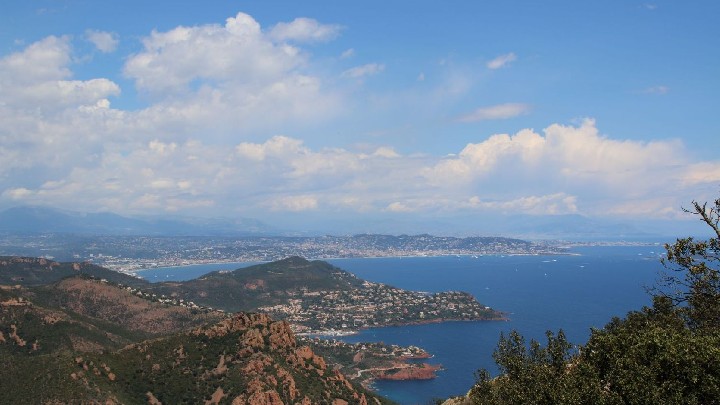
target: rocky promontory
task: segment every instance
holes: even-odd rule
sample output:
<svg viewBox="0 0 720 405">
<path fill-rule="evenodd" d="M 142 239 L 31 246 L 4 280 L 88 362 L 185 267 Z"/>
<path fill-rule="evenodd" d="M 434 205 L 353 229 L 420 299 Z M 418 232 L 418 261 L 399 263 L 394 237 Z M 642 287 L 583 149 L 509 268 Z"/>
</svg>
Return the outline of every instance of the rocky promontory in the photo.
<svg viewBox="0 0 720 405">
<path fill-rule="evenodd" d="M 373 373 L 376 379 L 397 381 L 410 380 L 427 380 L 436 378 L 436 372 L 442 369 L 442 365 L 433 365 L 425 363 L 420 364 L 406 364 L 398 365 L 397 367 L 384 370 L 379 370 Z"/>
</svg>

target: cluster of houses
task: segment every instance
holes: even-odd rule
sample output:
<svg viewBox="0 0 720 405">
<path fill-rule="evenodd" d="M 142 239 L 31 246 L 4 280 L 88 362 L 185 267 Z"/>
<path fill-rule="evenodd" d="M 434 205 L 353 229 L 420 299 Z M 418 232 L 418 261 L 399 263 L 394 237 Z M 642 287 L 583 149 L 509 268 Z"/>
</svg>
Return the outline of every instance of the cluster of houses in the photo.
<svg viewBox="0 0 720 405">
<path fill-rule="evenodd" d="M 345 290 L 303 291 L 298 297 L 290 299 L 282 304 L 261 307 L 257 309 L 277 318 L 285 319 L 292 324 L 298 325 L 295 329 L 301 332 L 327 334 L 328 331 L 345 331 L 371 327 L 429 322 L 445 320 L 470 320 L 489 319 L 495 311 L 478 303 L 472 295 L 455 291 L 432 294 L 404 290 L 377 283 L 365 282 L 362 287 Z"/>
</svg>

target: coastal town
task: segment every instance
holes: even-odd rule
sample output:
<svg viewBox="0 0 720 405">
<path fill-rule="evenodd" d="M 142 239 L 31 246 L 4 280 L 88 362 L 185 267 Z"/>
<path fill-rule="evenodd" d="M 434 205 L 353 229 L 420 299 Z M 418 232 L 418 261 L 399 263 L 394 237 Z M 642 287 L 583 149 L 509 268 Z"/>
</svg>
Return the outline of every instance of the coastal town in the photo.
<svg viewBox="0 0 720 405">
<path fill-rule="evenodd" d="M 212 263 L 267 262 L 291 256 L 298 256 L 310 259 L 375 257 L 407 257 L 465 255 L 474 256 L 499 254 L 511 255 L 564 254 L 564 245 L 555 241 L 535 242 L 503 237 L 457 237 L 424 235 L 391 235 L 365 234 L 350 236 L 329 236 L 295 237 L 272 236 L 226 237 L 174 237 L 47 234 L 38 236 L 0 234 L 0 254 L 22 256 L 42 257 L 62 261 L 88 261 L 111 269 L 126 272 L 150 268 Z"/>
<path fill-rule="evenodd" d="M 255 312 L 265 313 L 276 319 L 287 320 L 294 332 L 301 335 L 340 336 L 354 333 L 363 328 L 440 322 L 445 321 L 486 321 L 506 320 L 505 314 L 490 307 L 481 304 L 469 293 L 458 291 L 449 291 L 434 293 L 413 291 L 396 288 L 385 284 L 359 280 L 350 273 L 338 269 L 330 277 L 347 281 L 342 288 L 324 289 L 311 289 L 304 287 L 283 291 L 284 298 L 277 303 L 248 308 Z M 222 306 L 208 305 L 202 297 L 199 302 L 182 295 L 161 293 L 155 288 L 163 284 L 149 284 L 145 286 L 133 286 L 111 283 L 139 297 L 162 304 L 185 307 L 195 312 L 223 311 L 227 309 Z M 252 290 L 256 286 L 245 284 Z M 109 283 L 104 278 L 100 282 Z M 266 284 L 259 280 L 258 284 Z"/>
<path fill-rule="evenodd" d="M 307 334 L 335 335 L 348 334 L 361 328 L 436 322 L 447 320 L 501 320 L 505 319 L 503 314 L 479 303 L 472 295 L 464 292 L 451 291 L 432 294 L 399 289 L 383 284 L 364 281 L 362 287 L 348 290 L 306 291 L 282 304 L 259 307 L 258 311 L 266 313 L 277 319 L 284 319 L 293 325 L 296 332 Z"/>
</svg>

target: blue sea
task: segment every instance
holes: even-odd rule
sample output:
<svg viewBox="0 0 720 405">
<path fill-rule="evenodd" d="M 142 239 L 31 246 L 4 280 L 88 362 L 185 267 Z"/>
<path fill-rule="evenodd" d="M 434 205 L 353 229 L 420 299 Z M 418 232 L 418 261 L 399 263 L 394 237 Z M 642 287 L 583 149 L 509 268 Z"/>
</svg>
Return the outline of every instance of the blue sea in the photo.
<svg viewBox="0 0 720 405">
<path fill-rule="evenodd" d="M 470 292 L 483 304 L 508 313 L 509 321 L 475 322 L 459 322 L 369 329 L 342 339 L 349 342 L 378 341 L 394 344 L 420 346 L 434 355 L 430 362 L 444 365 L 436 379 L 427 381 L 375 382 L 375 389 L 381 394 L 403 404 L 428 404 L 434 399 L 465 394 L 474 382 L 474 372 L 481 367 L 496 372 L 492 354 L 501 332 L 517 330 L 528 340 L 535 339 L 544 344 L 546 330 L 557 331 L 562 328 L 570 341 L 576 344 L 585 344 L 592 328 L 601 328 L 614 316 L 623 317 L 629 310 L 636 310 L 652 302 L 645 289 L 654 284 L 662 267 L 659 260 L 664 249 L 660 246 L 633 246 L 629 247 L 589 247 L 571 249 L 572 255 L 530 256 L 506 256 L 500 255 L 399 258 L 334 259 L 329 262 L 362 278 L 411 290 L 433 292 L 460 290 Z M 213 270 L 239 268 L 255 263 L 236 263 L 152 269 L 137 273 L 150 281 L 179 280 L 194 278 Z"/>
</svg>

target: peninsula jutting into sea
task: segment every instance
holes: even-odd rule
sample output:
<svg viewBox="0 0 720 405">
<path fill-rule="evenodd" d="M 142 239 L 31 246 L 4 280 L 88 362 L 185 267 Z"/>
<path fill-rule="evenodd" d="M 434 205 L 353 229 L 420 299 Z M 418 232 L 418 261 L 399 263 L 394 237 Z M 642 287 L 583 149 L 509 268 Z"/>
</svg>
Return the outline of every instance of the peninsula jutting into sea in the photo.
<svg viewBox="0 0 720 405">
<path fill-rule="evenodd" d="M 7 296 L 0 303 L 0 316 L 19 324 L 16 313 L 7 313 L 3 308 L 25 309 L 38 303 L 37 293 L 49 300 L 47 305 L 65 308 L 100 319 L 106 319 L 130 328 L 137 328 L 136 323 L 152 325 L 152 333 L 172 333 L 192 325 L 236 317 L 246 311 L 259 312 L 286 323 L 282 327 L 305 336 L 299 340 L 328 359 L 317 360 L 309 349 L 299 351 L 298 356 L 313 360 L 322 368 L 327 360 L 336 369 L 347 373 L 349 379 L 365 384 L 376 379 L 402 380 L 435 378 L 435 373 L 442 366 L 408 360 L 427 359 L 430 354 L 415 346 L 404 347 L 379 343 L 350 344 L 312 339 L 313 335 L 345 335 L 370 327 L 451 321 L 504 320 L 504 314 L 481 304 L 469 293 L 454 291 L 435 293 L 415 292 L 363 280 L 350 273 L 323 261 L 308 261 L 299 256 L 231 271 L 211 272 L 199 278 L 181 282 L 163 282 L 153 283 L 86 262 L 59 262 L 42 258 L 0 256 L 0 289 Z M 35 339 L 34 347 L 47 344 L 49 338 L 42 336 Z M 12 340 L 17 334 L 17 327 L 7 332 Z M 21 328 L 22 335 L 26 338 L 33 335 Z"/>
</svg>

